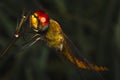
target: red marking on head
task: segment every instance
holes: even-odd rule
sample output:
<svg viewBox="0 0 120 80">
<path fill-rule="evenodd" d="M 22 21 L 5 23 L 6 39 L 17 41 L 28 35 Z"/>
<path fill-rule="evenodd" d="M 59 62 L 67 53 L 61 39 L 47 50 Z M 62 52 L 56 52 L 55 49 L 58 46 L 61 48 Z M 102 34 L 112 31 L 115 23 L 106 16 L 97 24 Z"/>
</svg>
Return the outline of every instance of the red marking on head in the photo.
<svg viewBox="0 0 120 80">
<path fill-rule="evenodd" d="M 49 17 L 48 14 L 41 10 L 39 10 L 35 12 L 38 16 L 38 20 L 39 20 L 42 26 L 44 26 L 48 25 L 49 21 Z"/>
</svg>

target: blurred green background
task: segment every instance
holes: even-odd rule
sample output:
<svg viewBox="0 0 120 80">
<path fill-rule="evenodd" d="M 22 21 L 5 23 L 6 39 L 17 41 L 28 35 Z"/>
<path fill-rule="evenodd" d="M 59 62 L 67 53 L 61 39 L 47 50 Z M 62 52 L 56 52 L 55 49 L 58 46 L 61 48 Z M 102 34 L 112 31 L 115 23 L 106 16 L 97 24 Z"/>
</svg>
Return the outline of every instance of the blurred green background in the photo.
<svg viewBox="0 0 120 80">
<path fill-rule="evenodd" d="M 73 42 L 76 45 L 80 52 L 80 54 L 84 55 L 88 60 L 98 65 L 102 65 L 108 67 L 109 71 L 105 72 L 101 72 L 104 78 L 104 80 L 120 80 L 120 47 L 120 11 L 119 6 L 120 1 L 118 0 L 1 0 L 0 3 L 0 51 L 1 51 L 5 48 L 12 38 L 13 34 L 14 34 L 16 26 L 20 19 L 21 19 L 22 13 L 24 10 L 29 11 L 27 12 L 32 11 L 43 8 L 50 16 L 52 18 L 59 22 L 64 32 Z M 7 55 L 0 59 L 0 80 L 90 80 L 89 78 L 92 73 L 90 72 L 79 70 L 79 71 L 73 66 L 67 62 L 62 60 L 61 59 L 56 51 L 46 46 L 44 43 L 38 42 L 25 51 L 21 51 L 20 48 L 23 46 L 19 46 L 25 42 L 25 40 L 21 39 L 16 42 L 16 43 L 13 47 L 7 54 Z M 80 77 L 82 73 L 85 78 Z M 29 21 L 28 24 L 26 27 L 29 27 Z M 94 79 L 97 80 L 99 79 Z"/>
</svg>

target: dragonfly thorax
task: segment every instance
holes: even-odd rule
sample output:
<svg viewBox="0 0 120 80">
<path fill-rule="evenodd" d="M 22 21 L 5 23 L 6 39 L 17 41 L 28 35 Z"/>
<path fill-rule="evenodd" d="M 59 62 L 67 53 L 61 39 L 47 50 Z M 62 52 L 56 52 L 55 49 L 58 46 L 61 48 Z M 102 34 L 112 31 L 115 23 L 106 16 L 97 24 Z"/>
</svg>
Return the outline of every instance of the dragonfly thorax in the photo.
<svg viewBox="0 0 120 80">
<path fill-rule="evenodd" d="M 50 19 L 50 24 L 45 36 L 48 44 L 49 46 L 58 50 L 62 51 L 63 47 L 63 44 L 64 38 L 62 30 L 59 24 L 57 24 L 59 23 L 54 20 Z"/>
</svg>

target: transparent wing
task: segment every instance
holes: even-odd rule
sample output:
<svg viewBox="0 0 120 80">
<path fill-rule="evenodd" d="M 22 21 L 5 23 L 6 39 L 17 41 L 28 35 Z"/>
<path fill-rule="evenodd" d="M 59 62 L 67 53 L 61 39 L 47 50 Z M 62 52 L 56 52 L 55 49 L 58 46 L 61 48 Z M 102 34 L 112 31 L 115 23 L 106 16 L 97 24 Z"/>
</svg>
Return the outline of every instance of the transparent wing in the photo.
<svg viewBox="0 0 120 80">
<path fill-rule="evenodd" d="M 82 72 L 83 71 L 82 75 L 85 74 L 86 74 L 90 75 L 92 79 L 89 78 L 89 80 L 95 80 L 97 79 L 96 78 L 94 79 L 95 76 L 99 78 L 97 80 L 104 80 L 103 79 L 101 75 L 101 73 L 100 75 L 98 71 L 105 71 L 109 70 L 105 67 L 99 66 L 89 63 L 87 59 L 83 57 L 79 51 L 70 40 L 71 39 L 67 39 L 69 38 L 63 33 L 65 39 L 63 43 L 63 51 L 62 49 L 61 53 L 64 57 L 66 59 L 71 63 L 73 64 L 78 68 L 80 68 L 78 69 Z M 92 72 L 93 74 L 94 75 L 91 74 Z"/>
</svg>

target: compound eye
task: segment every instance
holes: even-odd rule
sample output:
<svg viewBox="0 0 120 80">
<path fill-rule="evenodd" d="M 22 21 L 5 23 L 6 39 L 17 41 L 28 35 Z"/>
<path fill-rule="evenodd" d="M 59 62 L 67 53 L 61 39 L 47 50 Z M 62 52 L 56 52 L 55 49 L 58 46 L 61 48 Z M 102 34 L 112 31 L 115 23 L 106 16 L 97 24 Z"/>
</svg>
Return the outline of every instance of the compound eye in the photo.
<svg viewBox="0 0 120 80">
<path fill-rule="evenodd" d="M 40 10 L 37 10 L 39 11 L 35 11 L 33 15 L 32 15 L 30 19 L 32 28 L 36 31 L 43 31 L 47 29 L 49 24 L 49 18 L 48 13 L 47 15 L 44 11 Z"/>
<path fill-rule="evenodd" d="M 39 29 L 42 31 L 46 30 L 48 28 L 49 22 L 49 18 L 48 14 L 43 11 L 39 10 L 34 13 L 37 15 L 38 15 L 38 21 L 40 25 L 39 24 Z"/>
<path fill-rule="evenodd" d="M 46 22 L 46 18 L 45 17 L 41 17 L 40 19 L 41 23 L 45 23 Z"/>
</svg>

